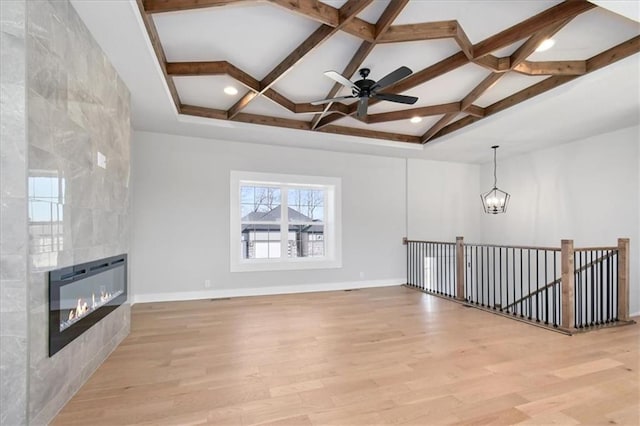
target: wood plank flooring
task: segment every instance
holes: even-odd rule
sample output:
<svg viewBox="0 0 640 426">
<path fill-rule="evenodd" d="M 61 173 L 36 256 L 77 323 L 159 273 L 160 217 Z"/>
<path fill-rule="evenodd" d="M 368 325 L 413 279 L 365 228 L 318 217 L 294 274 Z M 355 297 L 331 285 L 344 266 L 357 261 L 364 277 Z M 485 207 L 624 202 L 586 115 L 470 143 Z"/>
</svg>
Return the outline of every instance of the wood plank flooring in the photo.
<svg viewBox="0 0 640 426">
<path fill-rule="evenodd" d="M 352 291 L 134 305 L 132 312 L 132 332 L 53 421 L 53 425 L 179 425 L 214 424 L 225 425 L 367 425 L 390 424 L 432 425 L 449 424 L 640 424 L 639 365 L 640 328 L 638 324 L 571 336 L 555 333 L 401 287 L 392 287 Z"/>
</svg>

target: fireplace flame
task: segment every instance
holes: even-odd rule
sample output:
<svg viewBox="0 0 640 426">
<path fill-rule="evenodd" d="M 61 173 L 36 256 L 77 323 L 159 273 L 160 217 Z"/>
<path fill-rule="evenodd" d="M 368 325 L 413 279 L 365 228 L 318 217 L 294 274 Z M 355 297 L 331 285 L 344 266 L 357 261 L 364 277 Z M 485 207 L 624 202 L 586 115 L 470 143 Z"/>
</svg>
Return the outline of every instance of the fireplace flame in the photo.
<svg viewBox="0 0 640 426">
<path fill-rule="evenodd" d="M 77 303 L 75 308 L 70 310 L 67 320 L 61 320 L 60 329 L 61 331 L 74 323 L 91 312 L 97 309 L 122 293 L 122 291 L 119 291 L 114 294 L 105 290 L 101 290 L 99 295 L 97 298 L 95 293 L 92 293 L 91 298 L 91 305 L 82 298 L 77 298 Z"/>
</svg>

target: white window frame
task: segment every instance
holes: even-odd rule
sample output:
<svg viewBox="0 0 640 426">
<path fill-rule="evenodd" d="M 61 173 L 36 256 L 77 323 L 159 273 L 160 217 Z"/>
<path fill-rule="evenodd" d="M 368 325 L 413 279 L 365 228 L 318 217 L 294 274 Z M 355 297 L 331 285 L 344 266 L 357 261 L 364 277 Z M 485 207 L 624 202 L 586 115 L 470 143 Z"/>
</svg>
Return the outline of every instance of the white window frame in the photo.
<svg viewBox="0 0 640 426">
<path fill-rule="evenodd" d="M 320 269 L 338 268 L 342 267 L 341 189 L 341 178 L 239 171 L 231 171 L 230 176 L 230 272 Z M 241 226 L 240 187 L 245 184 L 264 186 L 282 186 L 281 197 L 282 210 L 281 243 L 285 248 L 281 252 L 281 257 L 268 259 L 243 259 L 241 253 Z M 287 203 L 287 191 L 290 187 L 316 189 L 323 189 L 325 193 L 324 214 L 324 221 L 325 256 L 286 258 L 286 245 L 288 240 L 288 230 Z"/>
</svg>

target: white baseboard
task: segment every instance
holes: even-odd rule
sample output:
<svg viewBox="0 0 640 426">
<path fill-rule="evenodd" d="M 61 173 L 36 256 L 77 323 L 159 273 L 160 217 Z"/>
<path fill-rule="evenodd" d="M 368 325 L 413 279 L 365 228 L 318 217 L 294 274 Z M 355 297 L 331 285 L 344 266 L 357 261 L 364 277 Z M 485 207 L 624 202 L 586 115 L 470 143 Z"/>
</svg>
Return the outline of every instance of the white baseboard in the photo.
<svg viewBox="0 0 640 426">
<path fill-rule="evenodd" d="M 398 286 L 406 283 L 406 278 L 398 278 L 394 279 L 357 281 L 346 282 L 281 286 L 227 289 L 213 289 L 204 291 L 155 293 L 131 295 L 128 300 L 132 305 L 139 303 L 194 300 L 239 297 L 272 295 L 317 292 L 347 290 L 353 289 Z"/>
</svg>

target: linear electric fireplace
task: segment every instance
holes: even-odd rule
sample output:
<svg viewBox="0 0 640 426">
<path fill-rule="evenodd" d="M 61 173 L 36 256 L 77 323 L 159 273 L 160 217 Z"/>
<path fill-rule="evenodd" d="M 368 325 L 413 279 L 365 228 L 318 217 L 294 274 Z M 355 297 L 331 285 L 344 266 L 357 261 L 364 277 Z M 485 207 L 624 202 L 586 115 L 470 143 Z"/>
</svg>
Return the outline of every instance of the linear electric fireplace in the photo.
<svg viewBox="0 0 640 426">
<path fill-rule="evenodd" d="M 112 257 L 55 270 L 49 272 L 49 356 L 52 356 L 127 300 L 127 254 Z"/>
</svg>

